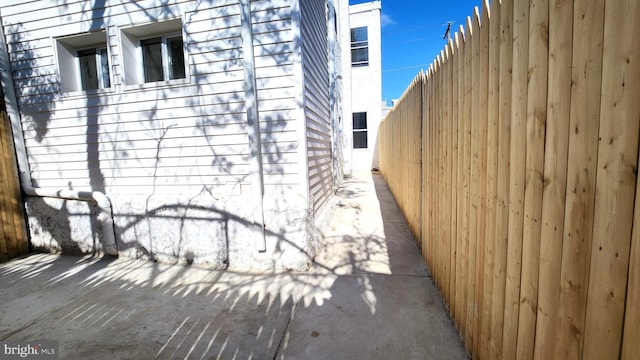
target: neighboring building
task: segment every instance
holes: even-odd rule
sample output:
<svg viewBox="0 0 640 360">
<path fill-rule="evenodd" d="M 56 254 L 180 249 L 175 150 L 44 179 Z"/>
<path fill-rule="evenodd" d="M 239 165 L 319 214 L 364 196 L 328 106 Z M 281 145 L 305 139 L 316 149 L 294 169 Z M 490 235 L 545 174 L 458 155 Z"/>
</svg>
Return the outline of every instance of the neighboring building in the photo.
<svg viewBox="0 0 640 360">
<path fill-rule="evenodd" d="M 319 237 L 332 209 L 332 195 L 342 176 L 342 154 L 338 145 L 342 143 L 340 66 L 332 58 L 341 52 L 338 42 L 339 14 L 346 0 L 250 0 L 94 1 L 1 1 L 0 63 L 3 88 L 14 131 L 23 190 L 29 195 L 26 200 L 31 243 L 36 250 L 90 253 L 116 244 L 120 255 L 170 262 L 274 268 L 304 269 L 317 251 Z M 379 41 L 379 26 L 369 35 Z M 379 115 L 370 115 L 372 127 Z"/>
<path fill-rule="evenodd" d="M 387 100 L 383 100 L 381 104 L 381 117 L 384 121 L 384 119 L 389 112 L 390 112 L 393 107 L 393 105 L 391 106 L 389 106 Z"/>
<path fill-rule="evenodd" d="M 378 127 L 382 119 L 382 110 L 380 104 L 382 97 L 381 53 L 381 24 L 380 20 L 381 6 L 380 0 L 349 6 L 349 33 L 343 31 L 343 59 L 345 70 L 348 65 L 351 69 L 348 80 L 345 76 L 344 87 L 350 89 L 350 101 L 345 100 L 343 107 L 345 142 L 345 172 L 350 173 L 354 171 L 367 171 L 377 167 L 377 135 Z M 345 45 L 350 43 L 350 49 Z"/>
</svg>

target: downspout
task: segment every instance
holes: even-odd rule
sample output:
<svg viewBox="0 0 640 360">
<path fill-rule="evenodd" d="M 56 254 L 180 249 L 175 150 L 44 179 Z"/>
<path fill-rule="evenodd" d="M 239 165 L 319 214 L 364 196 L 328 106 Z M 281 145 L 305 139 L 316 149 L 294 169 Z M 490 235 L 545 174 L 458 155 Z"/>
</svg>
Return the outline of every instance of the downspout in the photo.
<svg viewBox="0 0 640 360">
<path fill-rule="evenodd" d="M 255 233 L 256 249 L 260 252 L 266 252 L 266 240 L 264 214 L 264 182 L 259 119 L 256 77 L 251 16 L 250 0 L 240 0 L 241 14 L 241 31 L 243 55 L 243 60 L 245 80 L 245 99 L 247 118 L 248 143 L 250 151 L 250 173 L 253 197 L 253 226 Z"/>
<path fill-rule="evenodd" d="M 102 225 L 103 239 L 103 250 L 106 254 L 114 256 L 118 254 L 115 238 L 115 234 L 111 201 L 104 193 L 97 191 L 90 192 L 86 191 L 60 190 L 52 190 L 33 187 L 23 134 L 17 104 L 17 100 L 13 84 L 12 73 L 1 15 L 0 13 L 0 81 L 4 94 L 7 113 L 10 119 L 14 142 L 21 188 L 26 195 L 33 196 L 96 202 L 101 211 L 97 218 Z"/>
</svg>

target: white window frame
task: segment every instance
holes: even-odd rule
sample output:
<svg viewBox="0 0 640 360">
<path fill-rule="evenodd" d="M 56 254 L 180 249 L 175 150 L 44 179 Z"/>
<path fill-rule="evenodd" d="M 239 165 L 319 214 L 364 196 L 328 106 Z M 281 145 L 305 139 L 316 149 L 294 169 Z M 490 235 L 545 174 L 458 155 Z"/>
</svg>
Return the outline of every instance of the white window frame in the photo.
<svg viewBox="0 0 640 360">
<path fill-rule="evenodd" d="M 365 29 L 366 40 L 359 40 L 350 42 L 351 46 L 350 45 L 351 51 L 351 63 L 352 67 L 362 67 L 369 66 L 370 57 L 369 46 L 369 26 L 357 26 L 359 27 L 354 27 L 350 29 L 350 34 L 352 34 L 354 30 Z M 360 51 L 362 50 L 366 50 L 366 54 L 367 56 L 366 60 L 356 61 L 353 56 L 353 51 Z"/>
<path fill-rule="evenodd" d="M 171 78 L 170 75 L 171 74 L 169 52 L 167 43 L 167 39 L 178 38 L 182 39 L 183 43 L 182 56 L 185 57 L 184 40 L 180 31 L 152 36 L 144 37 L 138 39 L 139 57 L 139 73 L 142 77 L 142 83 L 146 83 L 159 82 L 157 81 L 146 81 L 144 71 L 143 41 L 151 39 L 161 38 L 161 51 L 163 74 L 163 80 L 159 81 L 168 81 L 185 79 L 187 74 L 186 69 L 187 62 L 183 60 L 185 67 L 185 77 L 177 78 Z"/>
<path fill-rule="evenodd" d="M 107 58 L 107 66 L 110 70 L 109 51 L 107 46 L 105 42 L 105 44 L 99 44 L 95 46 L 80 48 L 76 49 L 75 53 L 76 57 L 76 69 L 78 76 L 78 82 L 77 87 L 83 91 L 93 91 L 97 89 L 84 89 L 82 82 L 82 70 L 80 62 L 80 58 L 79 53 L 86 50 L 95 50 L 95 54 L 94 59 L 96 63 L 96 75 L 98 79 L 98 89 L 102 89 L 107 89 L 111 87 L 111 70 L 108 75 L 109 81 L 109 86 L 106 86 L 104 74 L 102 65 L 102 61 L 103 56 Z M 100 50 L 105 50 L 105 54 L 103 55 Z"/>
<path fill-rule="evenodd" d="M 78 34 L 59 37 L 52 37 L 55 53 L 55 59 L 58 72 L 58 79 L 60 86 L 60 91 L 62 94 L 71 93 L 80 93 L 108 91 L 113 91 L 113 78 L 110 49 L 107 43 L 107 35 L 105 30 L 101 30 L 90 33 Z M 105 86 L 102 71 L 100 64 L 96 63 L 99 80 L 99 85 L 98 89 L 83 89 L 82 83 L 80 63 L 78 52 L 89 49 L 106 49 L 106 57 L 109 69 L 109 87 Z M 98 55 L 96 61 L 99 61 L 102 55 Z"/>
<path fill-rule="evenodd" d="M 352 115 L 352 132 L 353 136 L 352 141 L 353 142 L 352 147 L 355 150 L 367 150 L 369 147 L 368 130 L 368 112 L 364 111 L 365 112 L 362 111 L 358 112 L 353 112 Z M 357 114 L 364 114 L 365 127 L 356 129 L 353 125 L 353 117 Z M 364 133 L 366 145 L 365 147 L 356 147 L 355 140 L 355 135 L 358 134 L 362 134 Z"/>
<path fill-rule="evenodd" d="M 188 63 L 187 44 L 183 26 L 184 18 L 175 18 L 175 19 L 152 23 L 141 24 L 122 27 L 118 31 L 120 39 L 122 58 L 122 82 L 125 90 L 154 87 L 168 85 L 172 86 L 186 84 L 190 83 L 190 68 Z M 145 82 L 143 58 L 142 41 L 154 38 L 162 38 L 162 56 L 163 76 L 164 80 Z M 182 50 L 185 78 L 169 79 L 170 72 L 168 58 L 168 52 L 166 48 L 166 40 L 175 37 L 180 37 L 183 43 Z"/>
</svg>

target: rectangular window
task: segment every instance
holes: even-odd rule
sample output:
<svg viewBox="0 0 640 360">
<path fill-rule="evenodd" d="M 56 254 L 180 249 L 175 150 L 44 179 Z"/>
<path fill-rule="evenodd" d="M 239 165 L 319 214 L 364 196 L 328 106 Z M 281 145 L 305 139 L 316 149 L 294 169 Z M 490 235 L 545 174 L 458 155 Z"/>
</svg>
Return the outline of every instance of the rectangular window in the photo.
<svg viewBox="0 0 640 360">
<path fill-rule="evenodd" d="M 187 78 L 187 71 L 185 57 L 184 44 L 182 36 L 182 23 L 180 18 L 168 21 L 143 25 L 122 29 L 122 35 L 123 61 L 126 85 L 183 79 Z"/>
<path fill-rule="evenodd" d="M 167 56 L 169 75 L 169 79 L 180 79 L 186 77 L 183 45 L 183 41 L 181 36 L 177 36 L 166 39 L 168 56 Z"/>
<path fill-rule="evenodd" d="M 110 78 L 108 56 L 106 47 L 101 48 L 95 48 L 80 50 L 77 52 L 77 56 L 79 65 L 80 85 L 82 90 L 92 90 L 106 88 L 110 88 Z"/>
<path fill-rule="evenodd" d="M 185 70 L 183 43 L 181 36 L 174 36 L 170 37 L 160 37 L 142 40 L 140 43 L 142 51 L 142 58 L 144 74 L 144 82 L 148 82 L 181 79 L 186 77 Z"/>
<path fill-rule="evenodd" d="M 62 92 L 70 92 L 104 89 L 111 88 L 109 56 L 106 44 L 106 35 L 105 31 L 97 31 L 92 33 L 66 36 L 55 39 L 55 45 L 60 84 L 60 88 Z"/>
<path fill-rule="evenodd" d="M 358 112 L 353 114 L 353 149 L 364 149 L 368 148 L 367 133 L 367 112 Z"/>
<path fill-rule="evenodd" d="M 144 82 L 164 81 L 164 75 L 162 57 L 162 38 L 154 38 L 152 39 L 143 40 L 140 42 L 142 51 L 142 59 L 144 74 Z"/>
<path fill-rule="evenodd" d="M 367 27 L 360 27 L 351 29 L 351 52 L 352 66 L 356 67 L 363 66 L 368 66 L 368 32 Z"/>
</svg>

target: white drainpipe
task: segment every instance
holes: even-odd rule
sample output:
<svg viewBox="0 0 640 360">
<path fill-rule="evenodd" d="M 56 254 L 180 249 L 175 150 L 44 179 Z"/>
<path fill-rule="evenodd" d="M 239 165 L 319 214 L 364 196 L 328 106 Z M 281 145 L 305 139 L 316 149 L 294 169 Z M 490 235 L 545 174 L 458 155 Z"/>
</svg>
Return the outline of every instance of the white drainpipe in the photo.
<svg viewBox="0 0 640 360">
<path fill-rule="evenodd" d="M 97 218 L 102 225 L 103 241 L 103 250 L 106 254 L 114 256 L 118 254 L 115 238 L 114 224 L 111 203 L 110 199 L 103 193 L 98 191 L 91 192 L 87 191 L 59 190 L 44 189 L 31 186 L 31 182 L 29 178 L 28 182 L 21 180 L 21 187 L 25 194 L 32 196 L 47 197 L 73 200 L 88 201 L 92 201 L 96 203 L 101 210 Z M 22 178 L 30 177 L 28 172 L 24 172 L 20 170 Z M 22 176 L 26 174 L 28 176 Z"/>
<path fill-rule="evenodd" d="M 264 212 L 264 182 L 261 147 L 259 115 L 258 107 L 257 92 L 255 69 L 255 59 L 254 55 L 250 0 L 240 0 L 241 14 L 241 29 L 244 63 L 245 88 L 247 119 L 248 126 L 247 126 L 250 154 L 249 160 L 253 198 L 253 214 L 254 222 L 253 226 L 257 251 L 262 252 L 266 252 L 266 240 Z"/>
<path fill-rule="evenodd" d="M 97 191 L 76 191 L 64 189 L 60 190 L 51 190 L 33 187 L 22 129 L 20 121 L 19 113 L 17 109 L 17 100 L 13 84 L 12 73 L 3 28 L 1 14 L 0 16 L 0 81 L 4 94 L 7 112 L 10 118 L 14 141 L 19 173 L 20 173 L 20 184 L 23 191 L 26 195 L 84 201 L 93 201 L 100 207 L 100 213 L 97 219 L 102 224 L 103 240 L 103 250 L 106 254 L 114 256 L 118 254 L 115 238 L 114 226 L 112 209 L 110 200 L 104 193 Z"/>
</svg>

